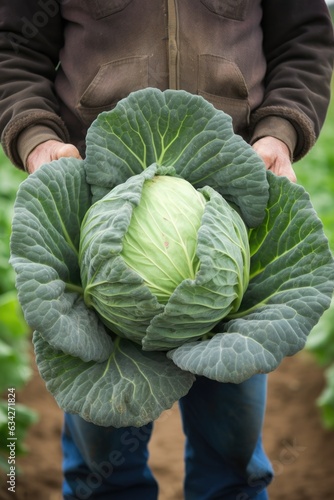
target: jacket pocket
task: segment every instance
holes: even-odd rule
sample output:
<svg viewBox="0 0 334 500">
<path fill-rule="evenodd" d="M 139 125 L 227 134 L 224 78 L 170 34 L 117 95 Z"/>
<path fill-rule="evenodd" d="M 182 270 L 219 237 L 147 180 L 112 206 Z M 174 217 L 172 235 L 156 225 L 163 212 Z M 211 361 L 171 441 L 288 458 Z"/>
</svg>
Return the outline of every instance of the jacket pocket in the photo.
<svg viewBox="0 0 334 500">
<path fill-rule="evenodd" d="M 249 124 L 250 109 L 248 96 L 249 97 L 247 86 L 244 78 L 239 68 L 235 63 L 220 56 L 205 54 L 201 54 L 199 58 L 198 83 L 198 93 L 212 104 L 218 109 L 223 111 L 232 117 L 234 130 L 237 133 L 241 133 Z"/>
<path fill-rule="evenodd" d="M 113 14 L 122 10 L 129 4 L 133 1 L 131 0 L 85 0 L 91 16 L 95 19 L 98 20 Z"/>
<path fill-rule="evenodd" d="M 101 65 L 96 75 L 85 91 L 82 95 L 77 106 L 77 111 L 84 123 L 88 125 L 95 119 L 100 112 L 113 109 L 119 100 L 127 96 L 133 91 L 148 87 L 148 56 L 134 56 L 132 57 L 117 60 Z"/>
<path fill-rule="evenodd" d="M 207 7 L 211 11 L 220 16 L 235 20 L 239 20 L 241 21 L 245 19 L 247 9 L 248 5 L 248 0 L 201 0 L 201 3 Z"/>
</svg>

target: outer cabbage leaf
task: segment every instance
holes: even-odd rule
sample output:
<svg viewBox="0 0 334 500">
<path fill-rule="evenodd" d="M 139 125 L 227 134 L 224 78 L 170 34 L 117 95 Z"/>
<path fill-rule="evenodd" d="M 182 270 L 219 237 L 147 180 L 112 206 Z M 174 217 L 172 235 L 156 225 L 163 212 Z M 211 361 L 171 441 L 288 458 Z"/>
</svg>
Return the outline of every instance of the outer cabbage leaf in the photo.
<svg viewBox="0 0 334 500">
<path fill-rule="evenodd" d="M 270 198 L 265 219 L 261 225 L 249 232 L 251 252 L 250 282 L 238 312 L 228 317 L 216 327 L 211 339 L 200 342 L 188 343 L 168 353 L 169 357 L 182 369 L 223 382 L 239 383 L 256 373 L 266 373 L 276 369 L 283 357 L 292 355 L 304 347 L 308 335 L 323 313 L 330 305 L 334 287 L 334 263 L 322 225 L 314 210 L 307 193 L 302 187 L 291 183 L 286 178 L 276 177 L 268 171 L 268 178 L 270 185 Z"/>
<path fill-rule="evenodd" d="M 118 427 L 133 426 L 142 426 L 155 419 L 166 409 L 170 408 L 174 402 L 186 394 L 193 384 L 195 378 L 192 374 L 182 371 L 171 361 L 167 359 L 164 353 L 155 352 L 145 353 L 135 344 L 125 339 L 118 338 L 115 342 L 115 347 L 109 358 L 103 363 L 88 362 L 84 363 L 79 359 L 65 354 L 50 347 L 39 334 L 35 333 L 34 338 L 35 351 L 38 367 L 47 387 L 63 410 L 70 413 L 77 413 L 83 418 L 97 425 Z"/>
<path fill-rule="evenodd" d="M 225 198 L 238 206 L 245 222 L 251 227 L 261 223 L 268 198 L 268 189 L 264 164 L 260 158 L 244 140 L 233 132 L 231 117 L 222 111 L 217 110 L 201 96 L 190 94 L 184 91 L 167 90 L 163 92 L 151 87 L 131 93 L 126 99 L 121 100 L 113 110 L 101 113 L 88 130 L 86 141 L 87 147 L 85 165 L 88 183 L 92 185 L 94 201 L 101 198 L 115 186 L 124 182 L 131 176 L 138 174 L 153 163 L 174 167 L 176 174 L 187 180 L 197 188 L 207 185 L 215 189 Z"/>
<path fill-rule="evenodd" d="M 26 179 L 20 186 L 14 208 L 13 227 L 11 241 L 11 263 L 17 274 L 16 284 L 20 303 L 22 307 L 26 321 L 32 329 L 40 331 L 45 339 L 55 348 L 87 361 L 91 360 L 102 361 L 108 357 L 112 349 L 112 339 L 93 311 L 87 309 L 83 301 L 78 260 L 78 252 L 81 221 L 91 202 L 89 188 L 85 180 L 83 162 L 75 159 L 62 159 L 44 166 Z"/>
</svg>

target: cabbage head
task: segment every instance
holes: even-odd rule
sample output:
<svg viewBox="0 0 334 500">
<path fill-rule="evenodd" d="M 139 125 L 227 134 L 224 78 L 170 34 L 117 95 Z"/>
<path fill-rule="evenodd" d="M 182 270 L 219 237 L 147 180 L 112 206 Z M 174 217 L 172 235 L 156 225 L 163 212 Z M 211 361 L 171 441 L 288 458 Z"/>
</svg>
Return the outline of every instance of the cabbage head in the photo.
<svg viewBox="0 0 334 500">
<path fill-rule="evenodd" d="M 270 373 L 285 358 L 303 349 L 308 335 L 330 304 L 334 288 L 334 262 L 322 225 L 305 190 L 300 186 L 266 171 L 263 161 L 242 138 L 234 133 L 231 118 L 201 97 L 182 91 L 149 89 L 133 92 L 111 111 L 101 113 L 87 131 L 85 159 L 64 158 L 44 165 L 21 184 L 15 201 L 11 243 L 11 263 L 16 272 L 18 296 L 26 320 L 34 332 L 33 341 L 38 369 L 48 388 L 64 411 L 78 414 L 86 420 L 102 426 L 141 426 L 155 419 L 189 391 L 196 376 L 204 376 L 222 383 L 239 383 L 258 373 Z"/>
<path fill-rule="evenodd" d="M 87 211 L 82 225 L 79 259 L 86 306 L 95 308 L 104 324 L 119 335 L 141 344 L 145 350 L 165 350 L 182 345 L 185 341 L 198 339 L 208 332 L 229 313 L 237 311 L 248 284 L 250 255 L 247 229 L 237 211 L 230 206 L 219 193 L 209 187 L 196 190 L 187 180 L 169 175 L 157 175 L 160 169 L 153 164 L 142 173 L 132 177 L 114 188 Z"/>
</svg>

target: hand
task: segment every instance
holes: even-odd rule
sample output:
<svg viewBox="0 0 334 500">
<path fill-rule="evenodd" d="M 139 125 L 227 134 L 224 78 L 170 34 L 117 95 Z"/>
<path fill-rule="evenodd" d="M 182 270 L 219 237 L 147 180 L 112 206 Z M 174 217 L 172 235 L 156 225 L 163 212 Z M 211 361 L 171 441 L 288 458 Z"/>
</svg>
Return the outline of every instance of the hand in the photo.
<svg viewBox="0 0 334 500">
<path fill-rule="evenodd" d="M 36 170 L 42 165 L 61 158 L 64 157 L 72 157 L 82 159 L 78 150 L 74 145 L 70 144 L 65 144 L 56 140 L 49 140 L 40 144 L 32 150 L 28 156 L 26 164 L 26 168 L 27 172 L 31 174 Z"/>
<path fill-rule="evenodd" d="M 289 149 L 285 143 L 273 137 L 268 136 L 260 139 L 253 144 L 253 149 L 257 152 L 264 162 L 267 169 L 271 171 L 278 176 L 285 176 L 293 182 L 296 182 L 297 179 L 291 163 Z"/>
</svg>

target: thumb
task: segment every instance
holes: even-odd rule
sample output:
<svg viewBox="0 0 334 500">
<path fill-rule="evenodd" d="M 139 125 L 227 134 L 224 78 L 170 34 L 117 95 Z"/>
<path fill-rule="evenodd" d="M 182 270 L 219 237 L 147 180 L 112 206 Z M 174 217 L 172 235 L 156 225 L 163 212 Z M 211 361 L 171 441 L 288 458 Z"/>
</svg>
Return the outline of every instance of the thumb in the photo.
<svg viewBox="0 0 334 500">
<path fill-rule="evenodd" d="M 73 157 L 78 159 L 82 159 L 78 150 L 73 144 L 65 143 L 65 144 L 57 140 L 52 139 L 44 142 L 35 147 L 30 153 L 27 158 L 26 163 L 26 169 L 28 173 L 32 173 L 38 169 L 45 163 L 65 157 Z"/>
<path fill-rule="evenodd" d="M 54 151 L 53 160 L 57 160 L 63 157 L 73 157 L 78 159 L 82 159 L 78 149 L 73 145 L 72 144 L 68 144 L 58 143 L 57 147 L 55 147 Z"/>
</svg>

